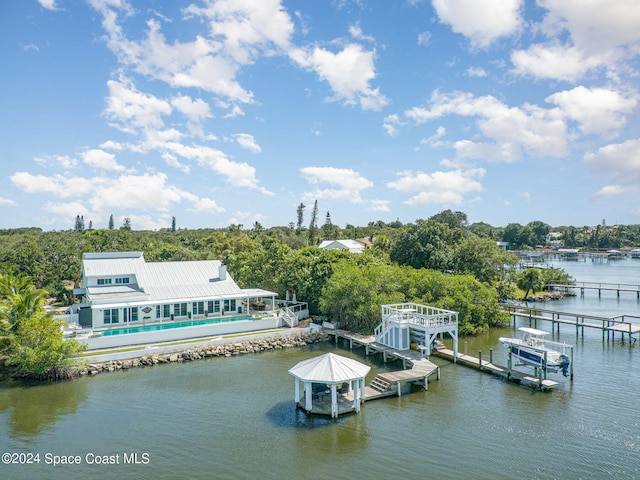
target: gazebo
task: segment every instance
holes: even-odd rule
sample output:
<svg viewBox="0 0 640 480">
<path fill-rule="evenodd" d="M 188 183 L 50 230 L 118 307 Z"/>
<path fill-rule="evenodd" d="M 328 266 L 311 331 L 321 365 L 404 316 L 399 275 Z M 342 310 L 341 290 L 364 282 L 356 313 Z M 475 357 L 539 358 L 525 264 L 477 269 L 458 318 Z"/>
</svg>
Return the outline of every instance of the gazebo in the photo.
<svg viewBox="0 0 640 480">
<path fill-rule="evenodd" d="M 371 367 L 352 359 L 329 353 L 302 361 L 288 371 L 295 379 L 295 401 L 298 407 L 302 408 L 309 413 L 328 415 L 334 418 L 340 414 L 354 411 L 359 412 L 361 403 L 365 397 L 365 378 Z M 299 387 L 302 382 L 303 390 Z"/>
</svg>

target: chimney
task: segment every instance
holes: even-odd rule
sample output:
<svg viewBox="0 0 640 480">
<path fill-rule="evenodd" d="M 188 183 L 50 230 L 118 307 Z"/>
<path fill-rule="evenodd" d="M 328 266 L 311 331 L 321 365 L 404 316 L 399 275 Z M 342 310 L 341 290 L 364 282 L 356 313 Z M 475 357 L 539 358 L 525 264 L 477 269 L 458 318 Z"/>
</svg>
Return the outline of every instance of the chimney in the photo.
<svg viewBox="0 0 640 480">
<path fill-rule="evenodd" d="M 221 281 L 226 280 L 227 274 L 227 269 L 226 265 L 222 264 L 221 264 L 219 268 L 219 280 Z"/>
</svg>

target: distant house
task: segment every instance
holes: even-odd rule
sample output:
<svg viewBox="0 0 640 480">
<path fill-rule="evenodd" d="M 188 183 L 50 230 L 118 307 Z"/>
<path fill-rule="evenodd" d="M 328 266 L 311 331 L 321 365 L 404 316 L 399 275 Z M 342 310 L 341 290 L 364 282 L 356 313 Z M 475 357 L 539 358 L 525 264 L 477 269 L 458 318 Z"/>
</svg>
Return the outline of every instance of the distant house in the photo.
<svg viewBox="0 0 640 480">
<path fill-rule="evenodd" d="M 342 249 L 347 250 L 353 253 L 362 253 L 365 249 L 365 245 L 357 240 L 345 239 L 343 240 L 326 240 L 322 242 L 319 246 L 319 248 L 327 250 Z"/>
<path fill-rule="evenodd" d="M 142 252 L 83 253 L 83 291 L 84 299 L 79 308 L 79 325 L 93 329 L 166 322 L 181 319 L 189 319 L 248 314 L 252 303 L 259 299 L 271 298 L 271 305 L 275 305 L 276 293 L 259 289 L 241 289 L 227 272 L 226 266 L 217 260 L 168 262 L 146 262 Z"/>
</svg>

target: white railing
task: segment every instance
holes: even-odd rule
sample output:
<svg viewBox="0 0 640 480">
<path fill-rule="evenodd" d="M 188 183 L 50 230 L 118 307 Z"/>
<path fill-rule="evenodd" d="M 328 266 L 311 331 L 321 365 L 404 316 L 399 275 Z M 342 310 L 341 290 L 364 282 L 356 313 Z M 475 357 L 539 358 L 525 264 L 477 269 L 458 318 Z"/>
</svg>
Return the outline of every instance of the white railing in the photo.
<svg viewBox="0 0 640 480">
<path fill-rule="evenodd" d="M 63 314 L 59 315 L 54 315 L 52 319 L 57 320 L 64 322 L 64 323 L 69 325 L 74 324 L 78 324 L 79 319 L 79 315 L 77 314 Z"/>
<path fill-rule="evenodd" d="M 279 317 L 290 327 L 294 327 L 298 325 L 298 316 L 294 313 L 292 309 L 288 307 L 285 307 L 280 309 L 279 313 Z"/>
</svg>

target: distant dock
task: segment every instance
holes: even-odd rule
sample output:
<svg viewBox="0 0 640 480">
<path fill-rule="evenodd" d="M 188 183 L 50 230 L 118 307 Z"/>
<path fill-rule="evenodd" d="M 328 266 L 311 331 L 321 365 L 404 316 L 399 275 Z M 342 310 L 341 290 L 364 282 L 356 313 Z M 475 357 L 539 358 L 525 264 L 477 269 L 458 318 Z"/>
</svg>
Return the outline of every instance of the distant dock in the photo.
<svg viewBox="0 0 640 480">
<path fill-rule="evenodd" d="M 605 292 L 609 291 L 616 292 L 618 299 L 621 293 L 634 293 L 639 301 L 640 299 L 640 285 L 626 284 L 603 283 L 597 282 L 577 282 L 574 284 L 567 284 L 551 283 L 544 286 L 547 287 L 567 291 L 571 289 L 580 289 L 581 296 L 584 296 L 586 290 L 597 290 L 599 299 L 601 296 L 603 291 Z"/>
<path fill-rule="evenodd" d="M 551 322 L 551 330 L 560 333 L 560 324 L 575 326 L 576 336 L 584 335 L 584 328 L 601 329 L 603 342 L 615 340 L 615 334 L 620 332 L 622 341 L 624 344 L 626 334 L 630 342 L 636 342 L 640 328 L 640 316 L 623 315 L 614 317 L 599 316 L 577 313 L 571 313 L 525 306 L 504 305 L 501 307 L 511 315 L 515 327 L 517 318 L 529 319 L 529 327 L 537 328 L 538 321 L 544 321 Z"/>
</svg>

